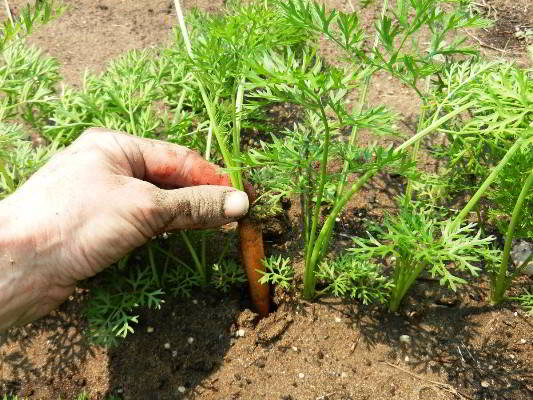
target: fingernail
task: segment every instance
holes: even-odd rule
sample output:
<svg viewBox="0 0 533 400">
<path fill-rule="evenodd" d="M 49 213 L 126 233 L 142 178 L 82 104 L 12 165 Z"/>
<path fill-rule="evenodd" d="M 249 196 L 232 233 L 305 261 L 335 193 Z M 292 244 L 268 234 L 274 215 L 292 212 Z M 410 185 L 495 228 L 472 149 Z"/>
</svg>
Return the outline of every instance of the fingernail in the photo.
<svg viewBox="0 0 533 400">
<path fill-rule="evenodd" d="M 234 218 L 243 216 L 248 212 L 249 204 L 248 197 L 245 192 L 239 191 L 226 192 L 224 207 L 224 212 L 226 217 L 230 218 Z"/>
</svg>

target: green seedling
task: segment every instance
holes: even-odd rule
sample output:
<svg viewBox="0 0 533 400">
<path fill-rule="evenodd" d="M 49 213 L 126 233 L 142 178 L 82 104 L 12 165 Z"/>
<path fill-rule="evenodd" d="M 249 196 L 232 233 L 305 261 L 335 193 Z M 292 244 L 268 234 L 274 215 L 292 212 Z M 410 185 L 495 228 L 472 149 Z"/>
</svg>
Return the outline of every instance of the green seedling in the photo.
<svg viewBox="0 0 533 400">
<path fill-rule="evenodd" d="M 55 153 L 58 147 L 56 142 L 44 147 L 34 148 L 31 142 L 22 131 L 21 125 L 0 123 L 0 200 L 13 192 L 23 183 L 41 166 Z"/>
<path fill-rule="evenodd" d="M 273 284 L 287 290 L 291 288 L 294 277 L 294 270 L 291 264 L 291 260 L 288 258 L 284 258 L 279 255 L 277 257 L 273 256 L 269 257 L 264 260 L 265 270 L 261 272 L 263 276 L 262 276 L 259 283 L 266 284 Z"/>
<path fill-rule="evenodd" d="M 517 301 L 529 315 L 533 315 L 533 293 L 530 291 L 526 290 L 522 295 L 510 298 L 512 299 L 510 300 Z"/>
<path fill-rule="evenodd" d="M 37 1 L 33 4 L 26 4 L 21 10 L 17 19 L 13 19 L 9 10 L 9 6 L 6 2 L 8 17 L 2 23 L 2 34 L 0 38 L 0 53 L 5 50 L 15 41 L 30 34 L 38 25 L 43 25 L 60 16 L 64 10 L 64 6 L 58 4 L 52 0 Z"/>
<path fill-rule="evenodd" d="M 339 297 L 348 297 L 360 301 L 364 304 L 368 304 L 377 302 L 384 303 L 389 299 L 391 291 L 394 287 L 393 283 L 385 276 L 378 265 L 367 261 L 361 261 L 361 259 L 350 254 L 344 254 L 333 260 L 325 260 L 319 266 L 317 273 L 317 279 L 325 283 L 325 288 L 319 291 L 318 294 L 330 293 Z"/>
<path fill-rule="evenodd" d="M 384 260 L 388 260 L 393 266 L 392 281 L 393 286 L 389 304 L 389 311 L 395 312 L 399 309 L 401 302 L 408 291 L 425 270 L 434 278 L 438 278 L 440 284 L 455 291 L 457 286 L 466 282 L 463 278 L 453 274 L 451 270 L 477 276 L 480 269 L 476 264 L 481 260 L 494 263 L 500 253 L 488 247 L 495 237 L 481 238 L 481 231 L 475 232 L 474 224 L 468 224 L 457 229 L 448 228 L 453 222 L 449 220 L 442 222 L 433 218 L 431 209 L 418 209 L 404 206 L 398 216 L 390 216 L 385 219 L 384 227 L 375 226 L 367 239 L 354 238 L 357 247 L 351 250 L 362 262 L 367 262 L 377 257 Z"/>
<path fill-rule="evenodd" d="M 234 260 L 226 259 L 216 263 L 212 267 L 213 271 L 211 281 L 214 287 L 225 293 L 229 292 L 230 289 L 243 284 L 247 282 L 246 276 L 241 266 L 237 264 Z"/>
</svg>

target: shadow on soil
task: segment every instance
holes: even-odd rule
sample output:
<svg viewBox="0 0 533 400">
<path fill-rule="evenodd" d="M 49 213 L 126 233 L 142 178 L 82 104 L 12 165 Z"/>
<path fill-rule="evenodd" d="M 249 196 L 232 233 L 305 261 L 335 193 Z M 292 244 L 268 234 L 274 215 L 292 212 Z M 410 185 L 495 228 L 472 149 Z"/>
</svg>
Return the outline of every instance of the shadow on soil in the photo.
<svg viewBox="0 0 533 400">
<path fill-rule="evenodd" d="M 141 313 L 139 320 L 143 323 L 136 328 L 136 332 L 111 351 L 108 366 L 110 391 L 106 394 L 126 399 L 154 399 L 163 400 L 194 396 L 199 393 L 211 392 L 214 397 L 217 390 L 209 378 L 223 363 L 225 355 L 234 340 L 235 332 L 234 323 L 239 312 L 239 300 L 220 293 L 204 291 L 197 299 L 180 300 L 170 298 L 159 312 L 148 311 Z"/>
<path fill-rule="evenodd" d="M 58 385 L 62 388 L 71 388 L 78 385 L 83 386 L 84 381 L 78 374 L 89 357 L 94 356 L 94 350 L 87 344 L 83 333 L 84 327 L 83 322 L 75 317 L 81 298 L 77 297 L 73 301 L 67 302 L 57 311 L 33 323 L 21 328 L 13 329 L 0 340 L 0 357 L 2 361 L 0 368 L 0 395 L 8 395 L 31 396 L 35 391 L 36 382 L 44 383 L 49 386 Z M 62 396 L 66 395 L 60 391 Z"/>
<path fill-rule="evenodd" d="M 0 337 L 0 399 L 4 395 L 17 395 L 24 398 L 35 395 L 39 398 L 44 394 L 45 398 L 56 399 L 73 399 L 85 390 L 91 391 L 94 399 L 176 399 L 202 392 L 217 391 L 210 384 L 209 376 L 220 367 L 235 335 L 234 323 L 240 310 L 239 298 L 204 291 L 198 299 L 181 300 L 169 298 L 158 312 L 148 310 L 140 312 L 139 323 L 135 328 L 135 332 L 122 341 L 118 347 L 107 350 L 109 364 L 92 371 L 86 362 L 100 351 L 89 345 L 84 335 L 85 324 L 80 316 L 81 302 L 76 301 L 67 302 L 54 314 L 25 327 L 11 330 L 6 337 Z M 100 384 L 110 387 L 106 393 L 97 392 L 89 383 L 91 373 L 95 374 Z"/>
<path fill-rule="evenodd" d="M 530 333 L 533 327 L 525 318 L 505 307 L 491 307 L 482 304 L 486 296 L 480 289 L 471 288 L 469 293 L 462 298 L 439 287 L 438 282 L 421 282 L 405 305 L 402 314 L 390 314 L 380 308 L 338 304 L 339 310 L 343 310 L 360 336 L 358 345 L 371 349 L 378 344 L 386 344 L 391 350 L 383 362 L 392 368 L 396 366 L 405 373 L 434 385 L 424 374 L 431 371 L 442 377 L 441 382 L 447 383 L 457 390 L 459 398 L 480 400 L 499 399 L 530 399 L 533 394 L 533 366 L 527 360 L 527 353 L 519 357 L 520 352 L 528 352 L 528 348 L 513 338 L 513 328 L 519 323 L 528 326 Z M 526 332 L 525 338 L 531 338 Z M 337 308 L 334 304 L 328 305 Z"/>
</svg>

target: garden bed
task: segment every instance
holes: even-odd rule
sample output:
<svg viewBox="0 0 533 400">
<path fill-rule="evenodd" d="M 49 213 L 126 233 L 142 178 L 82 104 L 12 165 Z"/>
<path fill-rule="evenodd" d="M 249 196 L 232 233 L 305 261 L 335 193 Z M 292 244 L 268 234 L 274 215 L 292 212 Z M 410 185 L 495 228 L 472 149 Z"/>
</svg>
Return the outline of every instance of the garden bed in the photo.
<svg viewBox="0 0 533 400">
<path fill-rule="evenodd" d="M 11 393 L 32 399 L 73 399 L 85 390 L 91 399 L 263 399 L 379 400 L 392 399 L 420 400 L 429 399 L 500 399 L 525 400 L 533 397 L 533 319 L 514 302 L 494 307 L 489 305 L 490 281 L 486 275 L 464 286 L 456 294 L 444 288 L 428 275 L 421 278 L 409 293 L 399 313 L 389 313 L 381 306 L 364 306 L 359 302 L 326 296 L 310 301 L 303 300 L 299 290 L 275 290 L 273 313 L 261 320 L 251 313 L 247 292 L 195 291 L 190 299 L 168 298 L 159 311 L 142 309 L 135 331 L 114 348 L 106 349 L 88 344 L 83 334 L 86 324 L 82 311 L 88 290 L 79 289 L 75 296 L 50 316 L 10 333 L 6 343 L 0 347 L 0 394 Z M 171 1 L 97 2 L 83 0 L 65 3 L 70 6 L 66 14 L 34 33 L 30 41 L 58 59 L 66 83 L 80 87 L 84 68 L 97 72 L 105 70 L 107 62 L 129 49 L 149 47 L 167 41 L 175 24 L 175 11 Z M 351 245 L 350 237 L 364 232 L 364 222 L 382 220 L 384 213 L 395 208 L 394 197 L 405 189 L 402 178 L 384 173 L 379 175 L 347 204 L 334 233 L 336 249 Z M 298 231 L 300 210 L 297 199 L 293 199 L 280 218 L 266 221 L 265 244 L 267 252 L 293 257 L 301 247 Z M 403 84 L 376 76 L 368 103 L 385 104 L 401 115 L 402 124 L 415 130 L 420 105 Z M 481 49 L 490 57 L 503 55 L 523 65 L 530 63 L 523 40 L 496 40 L 492 35 L 505 35 L 502 23 L 476 37 L 488 46 Z M 201 1 L 184 5 L 216 12 L 223 3 Z M 362 11 L 363 25 L 368 26 L 379 11 L 379 4 Z M 504 14 L 509 2 L 485 0 L 483 5 Z M 511 289 L 516 293 L 531 285 L 531 278 L 520 277 Z M 291 108 L 278 112 L 284 125 L 292 125 Z M 513 1 L 513 10 L 526 10 L 528 0 Z M 329 5 L 347 11 L 345 1 L 328 1 Z M 301 288 L 303 267 L 296 265 L 297 286 Z M 435 168 L 436 159 L 426 156 L 425 169 Z M 327 47 L 321 50 L 335 63 L 335 51 Z M 363 143 L 373 140 L 369 133 L 363 132 L 359 138 Z M 11 1 L 15 15 L 23 2 Z M 533 23 L 532 18 L 516 22 L 522 27 Z M 348 97 L 355 102 L 357 94 Z"/>
</svg>

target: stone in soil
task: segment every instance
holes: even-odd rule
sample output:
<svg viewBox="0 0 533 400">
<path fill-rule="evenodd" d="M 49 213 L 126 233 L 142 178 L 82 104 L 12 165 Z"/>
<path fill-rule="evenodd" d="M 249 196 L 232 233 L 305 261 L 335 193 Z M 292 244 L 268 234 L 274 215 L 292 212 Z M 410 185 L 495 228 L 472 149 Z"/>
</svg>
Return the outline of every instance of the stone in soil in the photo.
<svg viewBox="0 0 533 400">
<path fill-rule="evenodd" d="M 533 243 L 523 240 L 513 240 L 511 252 L 511 257 L 513 264 L 517 267 L 523 263 L 530 255 L 533 251 Z M 533 276 L 533 261 L 530 261 L 524 269 L 523 273 L 529 276 Z"/>
</svg>

